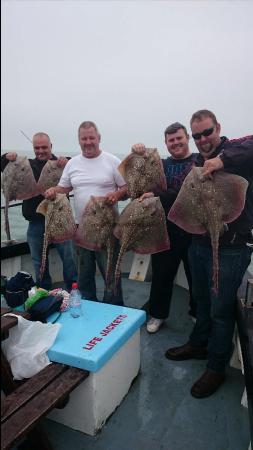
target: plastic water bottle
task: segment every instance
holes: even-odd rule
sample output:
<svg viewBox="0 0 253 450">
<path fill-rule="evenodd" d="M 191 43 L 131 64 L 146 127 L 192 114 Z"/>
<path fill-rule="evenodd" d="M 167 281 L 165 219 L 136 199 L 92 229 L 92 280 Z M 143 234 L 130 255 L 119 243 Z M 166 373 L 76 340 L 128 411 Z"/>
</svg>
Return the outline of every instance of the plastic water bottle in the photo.
<svg viewBox="0 0 253 450">
<path fill-rule="evenodd" d="M 77 318 L 80 317 L 82 312 L 81 307 L 82 297 L 81 293 L 78 289 L 78 286 L 76 282 L 72 284 L 72 289 L 70 293 L 70 313 L 73 318 Z"/>
</svg>

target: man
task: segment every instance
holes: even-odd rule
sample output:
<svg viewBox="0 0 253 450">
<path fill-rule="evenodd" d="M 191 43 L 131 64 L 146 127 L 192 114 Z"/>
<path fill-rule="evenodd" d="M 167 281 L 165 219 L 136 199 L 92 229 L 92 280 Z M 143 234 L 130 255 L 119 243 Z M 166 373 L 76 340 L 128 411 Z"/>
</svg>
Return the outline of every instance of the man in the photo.
<svg viewBox="0 0 253 450">
<path fill-rule="evenodd" d="M 27 234 L 27 240 L 30 250 L 35 272 L 36 282 L 37 285 L 47 290 L 52 289 L 52 279 L 49 270 L 49 263 L 47 258 L 44 274 L 42 280 L 40 280 L 40 270 L 42 255 L 45 226 L 45 219 L 43 215 L 36 213 L 37 206 L 45 198 L 41 195 L 22 201 L 22 213 L 25 219 L 29 222 Z M 34 159 L 29 159 L 30 164 L 36 181 L 38 181 L 42 170 L 48 160 L 57 160 L 58 167 L 64 167 L 68 160 L 64 157 L 57 158 L 52 152 L 52 144 L 48 135 L 42 131 L 34 135 L 32 140 L 35 157 Z M 67 242 L 54 244 L 55 247 L 62 261 L 63 267 L 63 276 L 66 289 L 70 291 L 73 281 L 77 280 L 77 272 L 74 260 L 73 241 L 65 241 Z M 9 161 L 15 161 L 17 157 L 17 152 L 10 152 L 2 156 L 1 166 L 2 164 L 2 171 Z"/>
<path fill-rule="evenodd" d="M 169 315 L 170 306 L 173 289 L 173 284 L 181 261 L 183 261 L 185 272 L 189 286 L 190 298 L 190 309 L 189 314 L 195 318 L 195 303 L 192 296 L 192 284 L 188 261 L 188 249 L 191 242 L 191 235 L 181 229 L 171 222 L 167 220 L 167 228 L 170 240 L 170 249 L 162 252 L 151 255 L 152 269 L 152 278 L 149 305 L 150 318 L 147 324 L 147 331 L 150 333 L 156 333 Z M 184 125 L 177 122 L 168 126 L 165 131 L 165 143 L 171 156 L 166 159 L 162 160 L 167 183 L 167 192 L 156 192 L 155 194 L 159 196 L 165 211 L 166 219 L 170 208 L 176 198 L 184 179 L 189 172 L 195 160 L 196 154 L 191 154 L 189 147 L 189 136 Z M 144 144 L 137 144 L 132 147 L 132 151 L 140 154 L 144 152 L 145 148 Z M 141 198 L 153 195 L 153 193 L 145 193 Z"/>
<path fill-rule="evenodd" d="M 220 136 L 220 125 L 212 112 L 207 110 L 200 110 L 193 114 L 191 121 L 192 136 L 200 153 L 197 159 L 196 165 L 204 167 L 204 175 L 210 176 L 213 171 L 222 169 L 227 172 L 239 175 L 245 178 L 249 184 L 246 195 L 245 207 L 240 216 L 233 222 L 228 225 L 227 229 L 219 240 L 219 287 L 217 295 L 212 289 L 212 250 L 209 235 L 199 235 L 193 236 L 192 244 L 189 250 L 189 259 L 192 276 L 194 298 L 197 303 L 197 321 L 187 343 L 181 346 L 168 349 L 165 355 L 168 359 L 179 361 L 190 359 L 207 359 L 207 368 L 203 374 L 192 386 L 191 393 L 194 397 L 199 398 L 207 397 L 213 394 L 225 380 L 225 368 L 230 359 L 232 350 L 232 340 L 234 331 L 237 291 L 251 259 L 252 249 L 248 244 L 252 239 L 253 215 L 253 137 L 230 141 L 225 137 Z"/>
<path fill-rule="evenodd" d="M 46 198 L 55 198 L 56 193 L 69 193 L 73 188 L 74 194 L 74 205 L 77 225 L 79 224 L 85 207 L 90 199 L 90 195 L 97 196 L 106 196 L 108 204 L 113 205 L 126 196 L 127 188 L 124 180 L 117 169 L 120 163 L 119 159 L 113 155 L 103 151 L 100 148 L 100 143 L 101 137 L 95 123 L 90 121 L 85 121 L 79 126 L 78 133 L 79 144 L 83 153 L 71 159 L 67 164 L 57 187 L 49 189 L 44 193 Z M 97 300 L 95 279 L 96 261 L 104 280 L 106 271 L 107 255 L 105 251 L 93 251 L 77 246 L 78 272 L 78 286 L 84 297 L 90 300 Z M 113 287 L 113 282 L 104 293 L 104 302 L 122 305 L 123 303 L 122 293 L 120 285 L 117 294 L 114 294 Z M 114 255 L 114 267 L 116 262 L 116 252 Z"/>
</svg>

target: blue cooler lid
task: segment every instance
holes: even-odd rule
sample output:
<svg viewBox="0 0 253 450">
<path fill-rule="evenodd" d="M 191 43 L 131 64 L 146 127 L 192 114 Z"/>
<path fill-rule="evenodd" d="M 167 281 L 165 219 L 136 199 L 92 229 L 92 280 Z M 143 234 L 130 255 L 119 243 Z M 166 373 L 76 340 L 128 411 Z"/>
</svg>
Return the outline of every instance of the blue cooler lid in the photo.
<svg viewBox="0 0 253 450">
<path fill-rule="evenodd" d="M 64 311 L 56 322 L 62 324 L 54 343 L 47 353 L 50 361 L 61 363 L 95 372 L 99 370 L 113 355 L 138 329 L 146 321 L 146 313 L 141 310 L 91 301 L 82 300 L 82 315 L 77 318 L 71 317 L 70 310 Z M 56 312 L 46 320 L 53 322 L 57 314 Z"/>
</svg>

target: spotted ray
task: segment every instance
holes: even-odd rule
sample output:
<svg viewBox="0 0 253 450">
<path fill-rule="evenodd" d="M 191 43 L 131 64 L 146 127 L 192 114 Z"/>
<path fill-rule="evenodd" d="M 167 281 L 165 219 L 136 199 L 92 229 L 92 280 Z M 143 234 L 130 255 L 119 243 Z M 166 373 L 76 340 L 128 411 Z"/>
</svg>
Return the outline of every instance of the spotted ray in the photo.
<svg viewBox="0 0 253 450">
<path fill-rule="evenodd" d="M 166 224 L 165 214 L 158 196 L 144 199 L 141 203 L 138 198 L 130 202 L 124 209 L 120 215 L 118 222 L 114 230 L 114 234 L 119 240 L 121 245 L 115 272 L 115 281 L 116 287 L 119 279 L 121 261 L 125 252 L 131 250 L 140 254 L 151 254 L 166 250 L 170 247 Z"/>
<path fill-rule="evenodd" d="M 44 166 L 41 172 L 38 182 L 38 187 L 40 191 L 40 193 L 44 193 L 47 188 L 53 187 L 57 185 L 61 177 L 63 170 L 62 166 L 61 168 L 57 166 L 57 160 L 48 160 L 46 164 Z"/>
<path fill-rule="evenodd" d="M 127 183 L 129 197 L 134 199 L 139 197 L 146 192 L 157 192 L 157 190 L 166 190 L 167 186 L 162 163 L 156 148 L 147 148 L 144 155 L 139 155 L 135 153 L 132 153 L 125 158 L 118 167 L 118 169 Z"/>
<path fill-rule="evenodd" d="M 235 220 L 243 210 L 245 202 L 245 196 L 248 184 L 244 178 L 221 171 L 214 172 L 212 179 L 206 178 L 202 176 L 203 168 L 199 168 L 193 167 L 185 179 L 183 183 L 178 196 L 168 214 L 168 219 L 186 231 L 192 234 L 202 234 L 209 233 L 211 241 L 213 256 L 213 288 L 216 294 L 218 291 L 218 273 L 219 269 L 218 258 L 219 238 L 223 233 L 227 224 Z"/>
<path fill-rule="evenodd" d="M 99 197 L 91 196 L 90 200 L 84 210 L 81 221 L 77 230 L 75 238 L 76 244 L 87 249 L 97 251 L 102 250 L 107 250 L 107 267 L 105 279 L 106 283 L 107 288 L 109 285 L 112 274 L 112 269 L 113 255 L 115 244 L 115 238 L 113 234 L 113 230 L 119 216 L 117 209 L 113 206 L 107 205 L 105 201 L 105 197 Z"/>
<path fill-rule="evenodd" d="M 48 244 L 53 243 L 60 243 L 73 238 L 76 231 L 76 227 L 70 203 L 65 194 L 57 194 L 55 200 L 50 200 L 44 199 L 38 206 L 36 212 L 45 215 L 45 230 L 43 246 L 42 259 L 40 271 L 40 279 L 42 279 L 44 273 L 46 261 Z"/>
<path fill-rule="evenodd" d="M 2 174 L 2 188 L 5 199 L 5 207 L 4 211 L 5 221 L 5 229 L 8 241 L 12 242 L 11 241 L 10 229 L 9 225 L 8 212 L 9 202 L 17 200 L 25 200 L 33 197 L 39 194 L 38 187 L 31 168 L 29 161 L 26 157 L 22 157 L 18 156 L 15 161 L 9 161 Z"/>
</svg>

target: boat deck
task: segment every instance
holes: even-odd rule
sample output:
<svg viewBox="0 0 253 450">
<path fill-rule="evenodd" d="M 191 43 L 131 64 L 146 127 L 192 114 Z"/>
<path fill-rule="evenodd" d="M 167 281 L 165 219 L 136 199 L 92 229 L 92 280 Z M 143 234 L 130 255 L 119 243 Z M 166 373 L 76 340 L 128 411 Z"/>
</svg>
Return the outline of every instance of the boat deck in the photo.
<svg viewBox="0 0 253 450">
<path fill-rule="evenodd" d="M 131 387 L 128 394 L 97 435 L 93 437 L 74 430 L 48 419 L 42 423 L 55 450 L 119 450 L 182 450 L 189 447 L 195 450 L 248 450 L 250 438 L 248 411 L 241 404 L 241 400 L 244 389 L 244 379 L 240 370 L 229 367 L 226 381 L 214 395 L 206 399 L 195 399 L 190 394 L 190 389 L 194 381 L 201 375 L 205 368 L 205 361 L 189 361 L 175 362 L 165 359 L 164 353 L 168 347 L 185 343 L 193 324 L 188 312 L 188 293 L 184 288 L 175 286 L 173 297 L 170 317 L 158 332 L 152 335 L 147 332 L 144 325 L 141 330 L 141 371 Z M 123 287 L 125 306 L 145 309 L 150 287 L 150 283 L 129 280 L 123 277 Z M 101 278 L 97 277 L 98 292 L 101 298 L 103 284 Z"/>
</svg>

